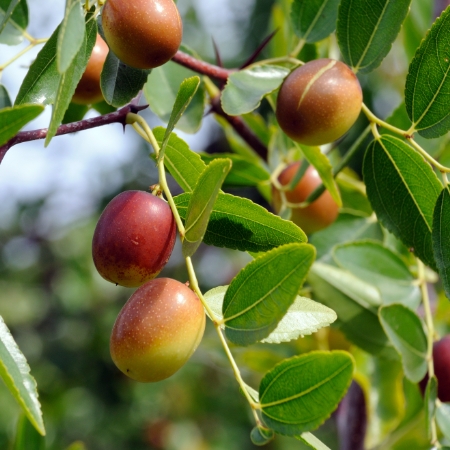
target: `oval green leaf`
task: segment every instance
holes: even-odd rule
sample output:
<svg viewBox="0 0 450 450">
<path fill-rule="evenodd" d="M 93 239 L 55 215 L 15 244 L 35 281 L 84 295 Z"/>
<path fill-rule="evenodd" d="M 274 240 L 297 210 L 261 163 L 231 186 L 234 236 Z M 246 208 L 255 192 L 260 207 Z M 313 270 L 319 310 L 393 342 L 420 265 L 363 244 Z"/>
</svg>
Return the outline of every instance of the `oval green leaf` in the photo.
<svg viewBox="0 0 450 450">
<path fill-rule="evenodd" d="M 16 45 L 22 42 L 24 33 L 28 25 L 28 8 L 26 0 L 21 1 L 17 0 L 0 0 L 0 44 Z"/>
<path fill-rule="evenodd" d="M 0 109 L 13 106 L 8 92 L 5 86 L 4 86 L 0 84 Z"/>
<path fill-rule="evenodd" d="M 106 102 L 115 107 L 120 107 L 130 102 L 140 91 L 146 82 L 151 71 L 133 68 L 124 64 L 116 57 L 112 51 L 109 51 L 101 75 L 101 89 Z"/>
<path fill-rule="evenodd" d="M 381 307 L 379 313 L 381 323 L 386 333 L 390 339 L 393 345 L 401 357 L 403 367 L 406 377 L 411 381 L 417 383 L 423 379 L 427 371 L 427 363 L 426 359 L 427 351 L 427 339 L 421 322 L 418 316 L 411 310 L 405 306 L 400 304 L 394 304 Z"/>
<path fill-rule="evenodd" d="M 252 261 L 234 278 L 226 292 L 223 304 L 223 319 L 225 326 L 225 333 L 228 340 L 238 345 L 249 345 L 265 339 L 276 327 L 294 301 L 314 260 L 315 252 L 314 248 L 308 244 L 286 244 L 270 251 Z"/>
<path fill-rule="evenodd" d="M 445 403 L 439 402 L 436 411 L 436 417 L 437 423 L 440 429 L 446 438 L 450 440 L 450 403 Z"/>
<path fill-rule="evenodd" d="M 205 168 L 198 181 L 190 198 L 186 213 L 185 226 L 185 234 L 182 246 L 183 254 L 186 258 L 193 255 L 202 241 L 207 228 L 211 213 L 223 182 L 231 167 L 231 161 L 226 159 L 217 159 Z"/>
<path fill-rule="evenodd" d="M 426 264 L 433 268 L 436 267 L 433 253 L 432 238 L 433 210 L 442 187 L 431 167 L 421 156 L 405 143 L 399 139 L 392 136 L 384 135 L 379 139 L 374 141 L 369 145 L 364 158 L 363 173 L 369 199 L 373 208 L 382 224 L 405 244 L 409 248 Z"/>
<path fill-rule="evenodd" d="M 247 199 L 220 192 L 214 205 L 203 241 L 208 245 L 233 249 L 243 251 L 264 252 L 284 244 L 295 242 L 307 242 L 306 236 L 300 228 L 291 222 L 284 220 L 268 211 L 264 208 Z M 190 192 L 173 198 L 182 219 L 185 220 L 187 208 L 191 197 Z"/>
<path fill-rule="evenodd" d="M 65 16 L 59 28 L 57 48 L 57 66 L 59 73 L 64 74 L 67 70 L 79 51 L 84 41 L 85 29 L 85 23 L 83 11 L 79 0 L 68 0 L 66 3 Z"/>
<path fill-rule="evenodd" d="M 163 122 L 169 122 L 172 112 L 171 106 L 175 103 L 178 90 L 184 79 L 197 75 L 192 71 L 172 62 L 169 62 L 160 67 L 153 69 L 143 89 L 144 94 L 153 112 L 158 115 Z M 196 133 L 200 127 L 203 118 L 205 101 L 205 90 L 203 84 L 200 84 L 186 110 L 177 123 L 176 128 L 188 133 Z"/>
<path fill-rule="evenodd" d="M 381 294 L 382 300 L 384 304 L 400 303 L 413 309 L 419 306 L 421 299 L 421 295 L 420 290 L 413 276 L 404 262 L 399 256 L 378 242 L 370 241 L 358 241 L 336 246 L 333 253 L 334 258 L 337 264 L 342 268 L 352 273 L 364 281 L 376 287 Z"/>
<path fill-rule="evenodd" d="M 289 70 L 280 66 L 265 65 L 239 71 L 230 75 L 221 97 L 222 106 L 224 111 L 230 115 L 239 115 L 248 113 L 256 109 L 260 104 L 263 97 L 278 88 L 288 74 Z"/>
<path fill-rule="evenodd" d="M 405 88 L 405 101 L 408 115 L 419 134 L 427 138 L 436 138 L 450 131 L 450 113 L 447 100 L 450 90 L 450 51 L 447 38 L 450 32 L 450 10 L 448 7 L 434 24 L 419 47 L 409 67 Z"/>
<path fill-rule="evenodd" d="M 433 241 L 433 249 L 437 267 L 442 280 L 443 285 L 446 296 L 450 299 L 450 232 L 449 228 L 450 218 L 450 195 L 449 184 L 442 191 L 437 200 L 434 212 L 432 237 Z"/>
<path fill-rule="evenodd" d="M 43 105 L 24 104 L 17 106 L 4 108 L 0 110 L 0 145 L 2 145 L 17 134 L 23 126 L 38 116 L 44 109 Z"/>
<path fill-rule="evenodd" d="M 43 421 L 41 407 L 38 398 L 37 387 L 35 379 L 30 374 L 30 369 L 26 360 L 13 338 L 2 318 L 0 316 L 0 376 L 11 393 L 23 409 L 25 414 L 32 424 L 41 435 L 45 435 L 45 430 Z"/>
<path fill-rule="evenodd" d="M 339 46 L 345 62 L 353 68 L 355 72 L 367 73 L 379 66 L 384 57 L 388 54 L 393 43 L 408 12 L 411 0 L 382 0 L 374 2 L 370 0 L 342 0 L 339 9 L 337 27 L 337 37 Z"/>
<path fill-rule="evenodd" d="M 291 9 L 291 20 L 294 31 L 299 38 L 311 43 L 319 41 L 327 37 L 335 30 L 339 4 L 339 0 L 294 0 Z"/>
<path fill-rule="evenodd" d="M 354 365 L 352 356 L 344 351 L 324 352 L 316 351 L 282 361 L 264 376 L 260 384 L 259 391 L 263 422 L 278 433 L 291 436 L 295 436 L 313 430 L 326 420 L 335 409 L 349 387 L 353 375 Z"/>
</svg>

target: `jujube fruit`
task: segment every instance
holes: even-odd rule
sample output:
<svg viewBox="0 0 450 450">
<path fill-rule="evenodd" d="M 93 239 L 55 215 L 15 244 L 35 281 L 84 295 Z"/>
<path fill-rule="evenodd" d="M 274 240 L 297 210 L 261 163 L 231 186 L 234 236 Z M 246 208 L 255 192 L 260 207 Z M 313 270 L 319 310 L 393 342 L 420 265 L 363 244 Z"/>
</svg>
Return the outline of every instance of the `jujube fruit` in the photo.
<svg viewBox="0 0 450 450">
<path fill-rule="evenodd" d="M 182 41 L 182 22 L 177 8 L 173 0 L 107 0 L 102 12 L 102 24 L 105 37 L 110 48 L 119 59 L 129 66 L 140 69 L 149 69 L 157 67 L 167 62 L 175 55 Z"/>
<path fill-rule="evenodd" d="M 92 248 L 94 264 L 102 277 L 111 282 L 128 287 L 136 287 L 157 276 L 170 258 L 176 239 L 176 224 L 171 209 L 165 201 L 147 192 L 141 191 L 125 191 L 115 197 L 106 207 L 101 215 L 94 232 Z"/>
<path fill-rule="evenodd" d="M 435 375 L 438 381 L 438 397 L 441 402 L 450 402 L 450 335 L 448 335 L 433 344 L 433 362 Z M 419 383 L 423 393 L 425 390 L 428 379 L 428 375 Z"/>
<path fill-rule="evenodd" d="M 283 131 L 293 140 L 306 145 L 322 145 L 336 140 L 346 133 L 358 118 L 362 104 L 362 91 L 358 79 L 348 66 L 341 62 L 330 59 L 319 59 L 307 63 L 297 68 L 287 76 L 281 87 L 278 95 L 276 113 L 278 122 Z"/>
<path fill-rule="evenodd" d="M 110 341 L 110 350 L 113 361 L 120 370 L 134 380 L 142 382 L 156 382 L 167 378 L 172 375 L 184 365 L 197 348 L 202 338 L 205 327 L 205 312 L 202 304 L 194 292 L 184 284 L 170 278 L 157 278 L 142 285 L 130 298 L 119 313 L 113 328 Z"/>
<path fill-rule="evenodd" d="M 107 45 L 101 37 L 100 35 L 97 35 L 96 42 L 85 70 L 77 86 L 71 101 L 78 104 L 92 104 L 97 103 L 103 100 L 103 96 L 100 85 L 100 78 L 104 63 L 106 59 L 109 50 Z"/>
<path fill-rule="evenodd" d="M 315 232 L 328 226 L 336 220 L 339 212 L 339 207 L 327 189 L 319 197 L 308 206 L 303 208 L 297 207 L 292 207 L 291 220 L 301 228 L 307 234 Z M 292 190 L 282 191 L 288 203 L 297 204 L 304 202 L 308 197 L 322 182 L 320 177 L 314 166 L 309 166 L 302 178 Z M 300 166 L 300 162 L 294 162 L 284 169 L 281 173 L 278 178 L 279 183 L 283 186 L 289 185 L 296 174 Z M 282 206 L 282 193 L 273 185 L 272 192 L 274 209 L 279 212 Z"/>
</svg>

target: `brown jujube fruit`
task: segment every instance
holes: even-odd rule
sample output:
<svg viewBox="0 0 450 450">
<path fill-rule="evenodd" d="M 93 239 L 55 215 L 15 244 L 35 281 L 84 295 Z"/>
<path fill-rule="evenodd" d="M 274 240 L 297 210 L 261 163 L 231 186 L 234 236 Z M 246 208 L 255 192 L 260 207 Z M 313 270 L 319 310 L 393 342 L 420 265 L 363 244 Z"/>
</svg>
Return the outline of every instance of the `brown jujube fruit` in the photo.
<svg viewBox="0 0 450 450">
<path fill-rule="evenodd" d="M 140 69 L 149 69 L 157 67 L 169 61 L 177 51 L 182 41 L 182 22 L 177 8 L 173 0 L 107 0 L 102 12 L 102 24 L 105 37 L 110 48 L 119 59 L 129 66 Z"/>
<path fill-rule="evenodd" d="M 107 45 L 101 37 L 100 35 L 97 35 L 96 42 L 85 70 L 72 98 L 72 102 L 78 104 L 94 104 L 103 100 L 103 96 L 100 85 L 100 78 L 104 63 L 106 59 L 109 50 Z"/>
<path fill-rule="evenodd" d="M 362 91 L 358 79 L 348 66 L 341 62 L 329 59 L 319 59 L 307 63 L 297 68 L 288 75 L 281 86 L 277 100 L 276 116 L 281 129 L 293 140 L 306 145 L 321 145 L 335 141 L 347 132 L 357 119 L 362 105 Z"/>
<path fill-rule="evenodd" d="M 292 208 L 291 220 L 301 228 L 307 234 L 315 232 L 328 226 L 336 220 L 339 212 L 339 207 L 327 189 L 321 196 L 305 208 Z M 313 166 L 309 166 L 302 178 L 292 190 L 284 191 L 285 198 L 289 203 L 296 204 L 304 202 L 308 197 L 322 182 L 318 173 Z M 284 169 L 279 176 L 278 180 L 282 186 L 289 185 L 295 176 L 300 166 L 300 162 L 294 162 Z M 274 186 L 272 188 L 272 194 L 274 209 L 279 212 L 282 206 L 282 199 L 280 191 Z"/>
<path fill-rule="evenodd" d="M 176 235 L 176 224 L 171 209 L 165 201 L 147 192 L 141 191 L 125 191 L 115 197 L 106 207 L 101 215 L 94 232 L 92 248 L 94 264 L 102 277 L 113 283 L 128 287 L 136 287 L 157 276 L 169 259 L 175 243 Z"/>
<path fill-rule="evenodd" d="M 205 325 L 205 312 L 202 304 L 194 292 L 184 284 L 170 278 L 159 278 L 147 282 L 134 293 L 123 307 L 117 318 L 112 331 L 110 342 L 110 350 L 113 361 L 120 370 L 134 380 L 142 382 L 155 382 L 168 378 L 181 368 L 188 360 L 197 348 L 203 336 Z"/>
</svg>

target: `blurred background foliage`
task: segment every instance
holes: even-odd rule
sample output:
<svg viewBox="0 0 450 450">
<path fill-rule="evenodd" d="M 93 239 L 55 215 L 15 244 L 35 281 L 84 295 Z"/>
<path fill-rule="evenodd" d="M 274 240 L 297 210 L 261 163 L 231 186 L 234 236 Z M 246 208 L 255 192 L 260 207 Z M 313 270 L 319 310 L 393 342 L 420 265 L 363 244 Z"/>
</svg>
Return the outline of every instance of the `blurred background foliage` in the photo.
<svg viewBox="0 0 450 450">
<path fill-rule="evenodd" d="M 249 410 L 238 390 L 231 370 L 212 326 L 208 326 L 200 347 L 186 366 L 168 380 L 155 384 L 140 384 L 128 379 L 116 369 L 109 356 L 109 335 L 116 316 L 132 290 L 115 286 L 100 278 L 95 270 L 91 256 L 91 241 L 96 222 L 104 206 L 118 193 L 127 189 L 146 189 L 158 179 L 147 145 L 133 139 L 133 159 L 122 163 L 113 174 L 98 173 L 102 189 L 93 195 L 94 205 L 85 216 L 46 227 L 51 189 L 44 195 L 29 201 L 16 197 L 7 219 L 0 222 L 0 312 L 30 364 L 32 373 L 37 380 L 47 433 L 45 448 L 59 450 L 80 439 L 89 450 L 159 449 L 174 450 L 220 450 L 257 448 L 248 439 L 253 421 Z M 184 42 L 207 60 L 214 61 L 212 39 L 217 43 L 225 67 L 239 67 L 270 31 L 279 30 L 263 57 L 285 54 L 288 47 L 290 0 L 226 0 L 210 2 L 178 0 L 184 24 Z M 392 51 L 377 71 L 361 78 L 366 103 L 381 117 L 386 118 L 402 99 L 404 82 L 408 64 L 420 40 L 433 21 L 433 4 L 428 0 L 413 0 L 411 13 Z M 247 384 L 257 387 L 263 373 L 283 358 L 318 348 L 351 348 L 337 330 L 329 329 L 288 344 L 278 345 L 255 345 L 248 348 L 233 348 Z M 227 283 L 251 259 L 248 255 L 233 251 L 208 247 L 203 244 L 193 259 L 203 291 Z M 4 386 L 0 384 L 0 449 L 8 449 L 13 441 L 20 409 Z M 316 434 L 333 449 L 339 448 L 339 430 L 349 426 L 346 408 L 341 408 Z M 423 422 L 418 421 L 414 429 L 408 430 L 391 448 L 399 449 L 428 449 Z M 178 244 L 169 263 L 160 275 L 186 282 L 187 276 Z M 210 124 L 212 130 L 198 151 L 229 151 L 220 128 Z M 356 379 L 363 385 L 365 376 L 378 365 L 361 350 L 352 350 L 363 370 Z M 269 450 L 303 449 L 307 447 L 295 439 L 278 437 L 265 448 Z M 441 334 L 449 330 L 448 300 L 438 297 L 438 325 Z M 417 386 L 398 386 L 406 394 L 410 415 L 421 401 Z M 232 192 L 263 202 L 256 190 L 246 189 Z M 449 147 L 441 142 L 435 152 L 450 160 Z M 359 172 L 363 147 L 352 168 Z M 156 124 L 156 118 L 146 111 L 146 119 Z M 97 146 L 96 142 L 85 140 L 84 146 Z M 260 111 L 265 115 L 268 109 L 263 102 Z M 345 138 L 340 144 L 340 150 L 346 151 Z M 354 132 L 366 125 L 362 119 Z M 324 45 L 337 47 L 332 39 Z M 6 158 L 2 170 L 8 170 Z M 320 45 L 313 52 L 321 53 Z"/>
</svg>

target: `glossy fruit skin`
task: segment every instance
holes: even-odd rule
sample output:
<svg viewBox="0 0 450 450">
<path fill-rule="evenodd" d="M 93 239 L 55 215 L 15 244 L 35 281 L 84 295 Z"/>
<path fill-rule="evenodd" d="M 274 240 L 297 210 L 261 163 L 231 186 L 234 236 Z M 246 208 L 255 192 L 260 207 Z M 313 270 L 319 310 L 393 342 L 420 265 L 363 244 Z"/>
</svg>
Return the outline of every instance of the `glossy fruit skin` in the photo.
<svg viewBox="0 0 450 450">
<path fill-rule="evenodd" d="M 140 69 L 149 69 L 157 67 L 170 60 L 178 50 L 182 40 L 182 22 L 177 8 L 173 0 L 107 0 L 102 12 L 102 22 L 105 38 L 110 48 L 119 59 L 129 66 Z"/>
<path fill-rule="evenodd" d="M 339 213 L 339 208 L 327 189 L 320 197 L 305 208 L 292 208 L 291 220 L 296 224 L 307 234 L 313 233 L 330 225 L 335 221 Z M 320 176 L 313 166 L 309 166 L 302 178 L 293 190 L 284 191 L 285 198 L 290 203 L 296 204 L 305 201 L 310 194 L 322 183 Z M 282 186 L 289 184 L 297 172 L 300 166 L 300 162 L 294 162 L 284 169 L 279 176 L 278 180 Z M 275 211 L 279 212 L 282 206 L 282 198 L 279 190 L 272 186 L 272 198 Z"/>
<path fill-rule="evenodd" d="M 92 247 L 93 258 L 95 266 L 102 277 L 111 282 L 126 287 L 136 287 L 156 277 L 170 258 L 176 239 L 176 224 L 171 209 L 165 201 L 147 192 L 141 191 L 125 191 L 113 198 L 101 215 L 94 232 Z"/>
<path fill-rule="evenodd" d="M 106 59 L 109 50 L 107 45 L 100 35 L 97 35 L 96 42 L 85 70 L 72 98 L 72 102 L 78 104 L 94 104 L 103 100 L 103 95 L 100 86 L 100 78 L 104 63 Z"/>
<path fill-rule="evenodd" d="M 450 402 L 450 335 L 448 335 L 433 344 L 433 358 L 434 370 L 438 383 L 438 397 L 441 402 Z M 420 383 L 421 389 L 424 394 L 428 379 L 428 374 Z"/>
<path fill-rule="evenodd" d="M 347 132 L 359 116 L 362 104 L 362 91 L 358 79 L 348 66 L 341 62 L 329 59 L 319 59 L 307 63 L 297 68 L 288 75 L 281 86 L 278 96 L 276 114 L 278 122 L 283 131 L 293 140 L 306 145 L 321 145 L 335 141 Z"/>
<path fill-rule="evenodd" d="M 195 293 L 184 284 L 170 278 L 157 278 L 142 285 L 130 298 L 119 313 L 113 328 L 110 341 L 110 350 L 113 361 L 120 370 L 134 380 L 142 382 L 156 382 L 170 377 L 184 365 L 194 352 L 202 339 L 205 327 L 205 314 L 203 306 Z"/>
</svg>

